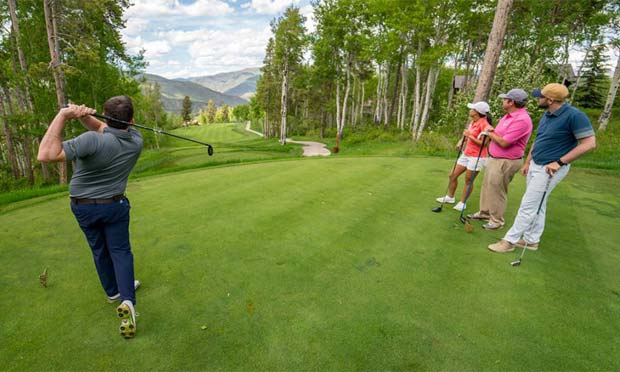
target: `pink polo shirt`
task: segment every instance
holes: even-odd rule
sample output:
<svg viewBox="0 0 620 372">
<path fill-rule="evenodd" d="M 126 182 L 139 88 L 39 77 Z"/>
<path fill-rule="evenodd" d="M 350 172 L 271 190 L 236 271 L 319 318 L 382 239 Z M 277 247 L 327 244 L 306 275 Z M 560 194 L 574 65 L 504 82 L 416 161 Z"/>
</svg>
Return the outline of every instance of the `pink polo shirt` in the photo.
<svg viewBox="0 0 620 372">
<path fill-rule="evenodd" d="M 489 149 L 490 155 L 495 158 L 518 159 L 523 157 L 527 143 L 531 135 L 533 127 L 531 119 L 525 108 L 520 108 L 513 112 L 505 115 L 498 123 L 494 131 L 498 135 L 502 137 L 504 141 L 508 142 L 510 146 L 503 148 L 492 140 Z"/>
</svg>

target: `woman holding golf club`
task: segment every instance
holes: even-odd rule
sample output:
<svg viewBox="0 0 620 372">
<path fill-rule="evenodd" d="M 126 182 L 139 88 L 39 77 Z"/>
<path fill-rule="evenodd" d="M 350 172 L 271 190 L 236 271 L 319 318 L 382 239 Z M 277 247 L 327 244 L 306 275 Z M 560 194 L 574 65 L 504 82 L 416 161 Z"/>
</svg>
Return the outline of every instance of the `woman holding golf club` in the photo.
<svg viewBox="0 0 620 372">
<path fill-rule="evenodd" d="M 459 176 L 465 173 L 465 185 L 461 199 L 453 208 L 461 213 L 466 207 L 466 201 L 473 188 L 472 181 L 476 174 L 483 169 L 489 152 L 483 142 L 483 136 L 480 140 L 478 137 L 485 128 L 491 124 L 490 108 L 487 102 L 481 101 L 474 103 L 470 103 L 466 106 L 470 109 L 469 116 L 471 120 L 468 126 L 463 132 L 463 136 L 456 146 L 460 150 L 465 140 L 466 145 L 454 168 L 449 176 L 448 194 L 435 200 L 441 203 L 455 203 L 455 193 L 458 186 L 458 180 Z"/>
</svg>

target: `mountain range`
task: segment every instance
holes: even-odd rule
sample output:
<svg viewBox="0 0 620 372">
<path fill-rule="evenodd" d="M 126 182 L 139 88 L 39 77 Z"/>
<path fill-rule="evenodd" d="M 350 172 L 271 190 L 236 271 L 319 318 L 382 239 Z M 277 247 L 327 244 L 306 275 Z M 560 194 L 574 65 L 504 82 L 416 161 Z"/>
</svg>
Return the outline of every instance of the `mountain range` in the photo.
<svg viewBox="0 0 620 372">
<path fill-rule="evenodd" d="M 205 76 L 191 77 L 186 80 L 191 81 L 218 92 L 229 95 L 241 97 L 248 100 L 256 92 L 256 84 L 260 76 L 260 68 L 248 68 L 239 71 L 229 72 Z"/>
<path fill-rule="evenodd" d="M 249 68 L 243 70 L 212 75 L 173 79 L 168 79 L 158 75 L 144 73 L 142 76 L 146 83 L 159 83 L 164 109 L 169 112 L 180 113 L 184 97 L 189 96 L 193 104 L 192 111 L 197 112 L 206 107 L 209 100 L 213 100 L 216 106 L 227 105 L 232 107 L 248 103 L 249 99 L 256 92 L 256 84 L 260 75 L 260 68 Z"/>
</svg>

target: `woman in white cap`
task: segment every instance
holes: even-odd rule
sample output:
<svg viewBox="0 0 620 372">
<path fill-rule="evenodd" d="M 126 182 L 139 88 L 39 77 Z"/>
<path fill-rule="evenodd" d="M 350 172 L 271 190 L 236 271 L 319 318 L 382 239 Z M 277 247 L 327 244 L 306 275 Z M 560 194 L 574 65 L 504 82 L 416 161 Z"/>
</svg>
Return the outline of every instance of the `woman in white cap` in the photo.
<svg viewBox="0 0 620 372">
<path fill-rule="evenodd" d="M 470 191 L 469 186 L 476 174 L 482 170 L 488 156 L 488 152 L 486 144 L 481 150 L 482 143 L 482 139 L 477 139 L 480 134 L 487 126 L 491 125 L 490 108 L 487 102 L 482 101 L 474 103 L 470 103 L 466 106 L 470 109 L 469 114 L 471 121 L 468 126 L 463 132 L 463 136 L 455 146 L 460 149 L 463 140 L 467 141 L 463 152 L 457 161 L 457 163 L 449 177 L 449 181 L 448 194 L 435 200 L 441 203 L 455 203 L 455 193 L 458 186 L 458 177 L 465 172 L 465 185 L 461 199 L 453 208 L 460 212 L 466 208 L 466 201 L 468 196 L 473 190 L 473 183 Z"/>
</svg>

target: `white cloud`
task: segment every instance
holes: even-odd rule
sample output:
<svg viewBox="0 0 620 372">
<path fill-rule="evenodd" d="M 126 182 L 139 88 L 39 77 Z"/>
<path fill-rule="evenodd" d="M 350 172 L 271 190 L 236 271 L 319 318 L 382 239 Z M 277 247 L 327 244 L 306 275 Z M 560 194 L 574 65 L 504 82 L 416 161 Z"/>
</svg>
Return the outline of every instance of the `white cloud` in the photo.
<svg viewBox="0 0 620 372">
<path fill-rule="evenodd" d="M 316 22 L 314 16 L 314 8 L 310 5 L 306 5 L 300 9 L 300 14 L 304 16 L 306 18 L 305 25 L 307 31 L 311 33 L 316 31 Z"/>
<path fill-rule="evenodd" d="M 197 0 L 193 3 L 188 5 L 182 4 L 177 0 L 135 0 L 135 4 L 128 8 L 124 17 L 142 17 L 151 18 L 177 16 L 189 17 L 222 16 L 234 12 L 234 9 L 228 4 L 220 0 Z"/>
<path fill-rule="evenodd" d="M 130 21 L 126 22 L 126 27 L 122 31 L 123 35 L 134 36 L 138 35 L 144 31 L 147 27 L 149 23 L 149 20 L 142 18 L 132 18 Z"/>
<path fill-rule="evenodd" d="M 275 14 L 279 13 L 283 11 L 292 4 L 298 4 L 300 0 L 252 0 L 250 5 L 257 13 L 262 14 Z"/>
<path fill-rule="evenodd" d="M 199 30 L 187 31 L 175 30 L 169 31 L 165 31 L 157 32 L 156 35 L 160 38 L 165 39 L 174 45 L 189 44 L 197 40 L 200 40 L 207 37 L 207 31 L 204 29 L 197 29 Z"/>
<path fill-rule="evenodd" d="M 167 41 L 157 40 L 158 41 L 146 42 L 142 45 L 145 50 L 145 57 L 150 61 L 157 58 L 161 57 L 167 54 L 171 51 L 171 46 Z"/>
<path fill-rule="evenodd" d="M 210 65 L 219 66 L 258 66 L 262 64 L 262 60 L 264 56 L 266 43 L 271 34 L 270 29 L 267 27 L 261 31 L 257 31 L 252 29 L 242 29 L 233 32 L 213 31 L 203 33 L 203 37 L 191 43 L 188 49 L 188 52 L 193 61 L 193 64 L 197 67 L 208 69 Z"/>
</svg>

